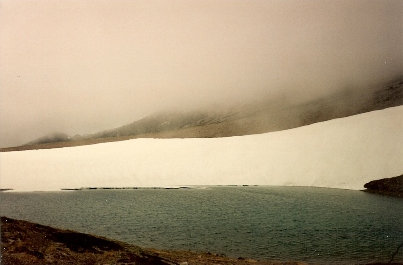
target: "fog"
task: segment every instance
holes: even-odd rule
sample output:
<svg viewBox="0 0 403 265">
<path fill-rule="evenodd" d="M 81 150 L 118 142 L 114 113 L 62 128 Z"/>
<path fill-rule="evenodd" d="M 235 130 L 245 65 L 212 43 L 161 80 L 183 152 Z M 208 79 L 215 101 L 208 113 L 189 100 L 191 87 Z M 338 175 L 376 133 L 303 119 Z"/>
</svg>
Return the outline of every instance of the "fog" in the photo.
<svg viewBox="0 0 403 265">
<path fill-rule="evenodd" d="M 143 0 L 102 0 L 96 1 L 86 0 L 57 1 L 51 0 L 0 0 L 0 147 L 23 144 L 33 139 L 55 131 L 73 135 L 93 132 L 119 126 L 158 111 L 173 109 L 185 110 L 199 107 L 241 104 L 265 97 L 280 97 L 295 100 L 308 100 L 346 89 L 365 90 L 390 81 L 403 73 L 403 34 L 403 1 L 357 1 L 241 0 L 179 0 L 165 1 Z"/>
<path fill-rule="evenodd" d="M 403 128 L 403 106 L 396 107 L 314 124 L 289 130 L 253 135 L 223 138 L 181 139 L 141 139 L 57 149 L 32 150 L 20 152 L 0 152 L 0 158 L 2 162 L 0 188 L 10 188 L 16 191 L 34 191 L 59 190 L 63 188 L 98 187 L 165 187 L 195 185 L 245 185 L 313 186 L 359 190 L 370 180 L 400 175 L 403 169 L 403 139 L 401 135 Z"/>
</svg>

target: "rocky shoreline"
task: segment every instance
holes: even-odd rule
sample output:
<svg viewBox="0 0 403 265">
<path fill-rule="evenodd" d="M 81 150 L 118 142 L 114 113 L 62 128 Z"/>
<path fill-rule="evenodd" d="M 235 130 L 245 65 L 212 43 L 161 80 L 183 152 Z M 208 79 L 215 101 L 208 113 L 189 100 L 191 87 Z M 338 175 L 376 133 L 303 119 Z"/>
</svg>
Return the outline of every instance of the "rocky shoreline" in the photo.
<svg viewBox="0 0 403 265">
<path fill-rule="evenodd" d="M 69 264 L 80 265 L 88 264 L 101 265 L 111 264 L 124 265 L 217 265 L 252 265 L 307 265 L 307 263 L 297 262 L 264 261 L 240 257 L 238 258 L 230 258 L 221 254 L 205 253 L 189 251 L 180 251 L 148 249 L 143 248 L 122 242 L 101 237 L 77 232 L 73 231 L 54 228 L 21 220 L 17 220 L 6 217 L 1 217 L 1 256 L 0 263 L 4 265 L 40 265 L 56 264 L 65 265 Z M 402 263 L 371 263 L 371 265 L 403 265 Z"/>
<path fill-rule="evenodd" d="M 97 236 L 90 235 L 67 230 L 58 229 L 25 221 L 12 219 L 7 217 L 1 217 L 1 264 L 6 265 L 17 265 L 76 264 L 74 265 L 87 264 L 154 265 L 194 265 L 221 264 L 226 265 L 230 264 L 241 265 L 253 264 L 256 265 L 301 265 L 305 263 L 297 262 L 287 262 L 261 261 L 239 257 L 235 259 L 216 254 L 208 253 L 200 253 L 188 251 L 169 251 L 150 249 L 145 249 L 125 243 Z"/>
<path fill-rule="evenodd" d="M 372 181 L 369 182 L 364 185 L 365 190 L 363 191 L 382 195 L 397 197 L 403 198 L 403 173 L 402 175 L 390 178 L 386 178 Z"/>
</svg>

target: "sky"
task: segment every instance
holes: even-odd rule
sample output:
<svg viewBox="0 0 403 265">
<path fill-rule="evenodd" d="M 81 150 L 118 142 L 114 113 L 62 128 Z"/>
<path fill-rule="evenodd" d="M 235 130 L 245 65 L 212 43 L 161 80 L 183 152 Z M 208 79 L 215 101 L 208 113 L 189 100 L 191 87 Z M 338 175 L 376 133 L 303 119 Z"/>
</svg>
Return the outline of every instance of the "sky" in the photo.
<svg viewBox="0 0 403 265">
<path fill-rule="evenodd" d="M 120 126 L 155 112 L 170 109 L 184 110 L 201 106 L 249 102 L 262 97 L 274 97 L 280 94 L 307 100 L 347 88 L 361 89 L 392 80 L 403 73 L 403 1 L 397 0 L 305 0 L 96 0 L 0 0 L 0 147 L 19 145 L 52 132 L 63 132 L 70 135 L 89 133 Z"/>
</svg>

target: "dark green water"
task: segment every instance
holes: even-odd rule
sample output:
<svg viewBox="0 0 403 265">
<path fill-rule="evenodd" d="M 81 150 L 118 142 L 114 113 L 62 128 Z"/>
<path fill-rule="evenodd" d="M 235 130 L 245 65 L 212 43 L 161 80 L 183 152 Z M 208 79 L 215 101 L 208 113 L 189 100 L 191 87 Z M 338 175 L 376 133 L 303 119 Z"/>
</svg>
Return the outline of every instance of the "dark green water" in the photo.
<svg viewBox="0 0 403 265">
<path fill-rule="evenodd" d="M 205 189 L 155 190 L 142 189 L 136 190 L 100 190 L 65 192 L 9 193 L 0 193 L 0 205 L 1 215 L 104 236 L 147 247 L 167 249 L 184 249 L 208 251 L 234 257 L 242 256 L 262 259 L 295 260 L 321 264 L 358 264 L 379 261 L 388 261 L 392 253 L 403 240 L 403 199 L 379 196 L 358 191 L 317 188 L 295 187 L 210 187 Z M 394 260 L 403 261 L 403 249 Z"/>
</svg>

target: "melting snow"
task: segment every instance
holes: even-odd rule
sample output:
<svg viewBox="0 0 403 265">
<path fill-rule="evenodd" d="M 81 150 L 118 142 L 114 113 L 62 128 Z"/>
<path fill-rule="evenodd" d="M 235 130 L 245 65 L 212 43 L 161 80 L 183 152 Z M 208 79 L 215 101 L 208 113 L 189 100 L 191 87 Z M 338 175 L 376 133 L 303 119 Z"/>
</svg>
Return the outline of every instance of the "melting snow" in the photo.
<svg viewBox="0 0 403 265">
<path fill-rule="evenodd" d="M 223 138 L 193 139 L 135 139 L 125 141 L 67 148 L 0 153 L 0 187 L 28 191 L 60 190 L 59 188 L 153 186 L 224 185 L 237 184 L 314 186 L 355 189 L 362 189 L 363 184 L 371 180 L 403 174 L 403 106 L 391 108 L 324 122 L 289 130 L 263 134 Z"/>
</svg>

